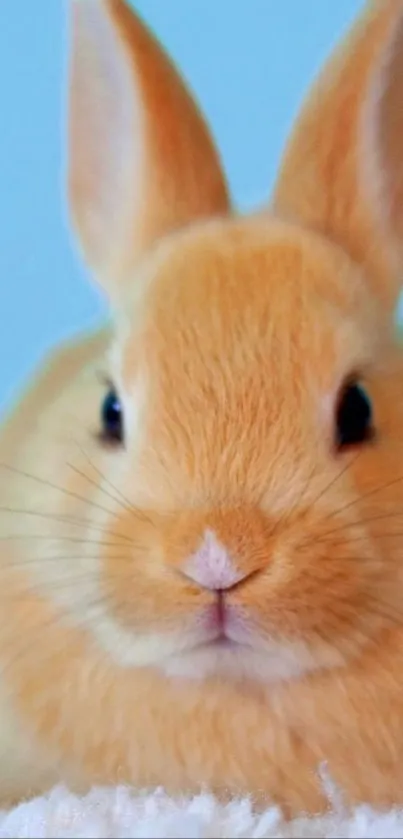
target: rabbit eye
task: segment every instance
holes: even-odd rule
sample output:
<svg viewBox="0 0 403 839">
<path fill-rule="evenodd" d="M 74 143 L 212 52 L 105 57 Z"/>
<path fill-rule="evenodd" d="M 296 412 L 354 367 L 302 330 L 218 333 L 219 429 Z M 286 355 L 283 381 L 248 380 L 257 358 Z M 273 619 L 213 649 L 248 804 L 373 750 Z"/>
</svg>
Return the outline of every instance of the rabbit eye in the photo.
<svg viewBox="0 0 403 839">
<path fill-rule="evenodd" d="M 352 446 L 362 444 L 372 439 L 374 433 L 373 422 L 373 415 L 371 401 L 366 391 L 362 385 L 356 382 L 350 382 L 344 387 L 339 400 L 336 417 L 336 445 L 339 450 Z"/>
<path fill-rule="evenodd" d="M 104 440 L 114 442 L 123 442 L 123 414 L 121 402 L 115 390 L 112 387 L 108 392 L 102 404 L 101 412 L 102 435 Z"/>
</svg>

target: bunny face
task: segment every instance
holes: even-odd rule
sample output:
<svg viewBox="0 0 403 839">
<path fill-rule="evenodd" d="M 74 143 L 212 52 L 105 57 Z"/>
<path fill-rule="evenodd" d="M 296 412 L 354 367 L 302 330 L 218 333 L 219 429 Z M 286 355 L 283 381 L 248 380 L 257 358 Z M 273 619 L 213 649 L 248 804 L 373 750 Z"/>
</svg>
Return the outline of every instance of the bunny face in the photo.
<svg viewBox="0 0 403 839">
<path fill-rule="evenodd" d="M 201 678 L 212 675 L 272 680 L 299 675 L 308 669 L 341 665 L 400 614 L 398 544 L 385 520 L 399 531 L 398 488 L 388 489 L 400 472 L 396 454 L 402 426 L 397 393 L 401 364 L 395 368 L 393 343 L 379 327 L 376 308 L 360 270 L 340 249 L 290 223 L 256 218 L 202 222 L 164 241 L 143 261 L 119 311 L 107 375 L 120 410 L 121 440 L 99 440 L 100 448 L 107 446 L 113 486 L 120 500 L 113 515 L 97 517 L 100 559 L 94 572 L 94 590 L 103 595 L 103 619 L 96 632 L 116 658 L 132 666 L 156 666 L 167 673 Z"/>
</svg>

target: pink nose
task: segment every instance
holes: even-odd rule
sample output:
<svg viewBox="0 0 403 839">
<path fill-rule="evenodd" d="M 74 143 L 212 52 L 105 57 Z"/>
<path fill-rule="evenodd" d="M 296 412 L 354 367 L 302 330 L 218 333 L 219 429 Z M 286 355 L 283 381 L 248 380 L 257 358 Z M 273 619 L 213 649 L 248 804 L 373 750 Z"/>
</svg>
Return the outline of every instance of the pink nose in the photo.
<svg viewBox="0 0 403 839">
<path fill-rule="evenodd" d="M 214 591 L 221 591 L 233 587 L 249 575 L 247 573 L 239 571 L 235 566 L 231 557 L 224 546 L 220 544 L 213 532 L 207 530 L 200 546 L 194 554 L 187 560 L 182 569 L 183 573 L 201 587 Z"/>
</svg>

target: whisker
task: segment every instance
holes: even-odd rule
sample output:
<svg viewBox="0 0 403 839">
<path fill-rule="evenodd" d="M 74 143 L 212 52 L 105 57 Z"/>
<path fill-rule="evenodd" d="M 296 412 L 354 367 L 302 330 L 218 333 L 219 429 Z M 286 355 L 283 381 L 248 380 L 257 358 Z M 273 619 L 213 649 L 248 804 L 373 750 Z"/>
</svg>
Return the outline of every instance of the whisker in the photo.
<svg viewBox="0 0 403 839">
<path fill-rule="evenodd" d="M 80 564 L 86 561 L 94 561 L 100 559 L 100 554 L 83 556 L 82 554 L 68 555 L 55 554 L 49 557 L 29 557 L 22 559 L 11 560 L 7 563 L 1 562 L 0 567 L 19 570 L 32 565 L 41 566 L 45 565 L 48 563 L 55 563 L 65 561 L 71 562 L 77 560 Z M 131 559 L 131 554 L 121 554 L 110 558 L 114 561 L 126 561 Z"/>
<path fill-rule="evenodd" d="M 91 467 L 106 484 L 116 493 L 123 503 L 128 512 L 134 512 L 138 515 L 142 515 L 146 521 L 151 522 L 150 517 L 146 516 L 145 512 L 140 510 L 132 505 L 132 504 L 125 496 L 102 472 L 94 463 L 88 454 L 78 442 L 72 438 L 72 442 L 77 446 L 83 456 Z M 117 500 L 112 494 L 104 493 L 114 500 Z M 103 491 L 103 488 L 99 488 Z"/>
<path fill-rule="evenodd" d="M 100 547 L 111 547 L 122 548 L 122 544 L 119 542 L 109 542 L 99 541 L 95 539 L 87 539 L 64 536 L 47 535 L 37 534 L 9 534 L 7 535 L 0 536 L 0 542 L 30 541 L 66 542 L 87 545 L 96 545 Z"/>
<path fill-rule="evenodd" d="M 403 509 L 398 512 L 377 515 L 370 518 L 358 520 L 359 521 L 346 523 L 338 527 L 326 532 L 313 540 L 316 543 L 324 540 L 328 537 L 335 533 L 342 532 L 351 528 L 355 528 L 381 520 L 392 519 L 401 517 L 403 520 Z"/>
<path fill-rule="evenodd" d="M 113 511 L 86 498 L 70 490 L 61 487 L 47 480 L 31 474 L 12 466 L 8 464 L 0 463 L 0 468 L 4 469 L 11 472 L 34 481 L 57 491 L 65 495 L 81 502 L 95 509 L 101 510 L 109 515 L 113 515 Z"/>
<path fill-rule="evenodd" d="M 102 527 L 97 525 L 93 525 L 89 520 L 66 515 L 49 513 L 40 511 L 14 508 L 2 506 L 0 508 L 0 513 L 8 513 L 22 515 L 26 515 L 45 519 L 71 526 L 83 526 L 90 527 L 91 530 L 107 533 L 130 543 L 132 539 L 126 534 L 116 533 L 116 532 L 107 527 Z"/>
<path fill-rule="evenodd" d="M 118 503 L 121 509 L 125 509 L 127 512 L 131 512 L 130 508 L 124 504 L 122 508 L 122 502 L 113 495 L 99 485 L 96 481 L 92 479 L 84 472 L 69 462 L 65 463 L 74 473 L 78 475 L 85 480 L 96 489 L 101 491 L 105 496 Z"/>
<path fill-rule="evenodd" d="M 45 584 L 36 583 L 35 585 L 31 584 L 25 586 L 19 591 L 3 595 L 3 600 L 19 602 L 29 601 L 32 595 L 41 598 L 48 597 L 50 594 L 72 589 L 82 597 L 83 591 L 83 583 L 87 582 L 90 590 L 93 586 L 93 580 L 86 569 L 80 571 L 76 571 L 71 574 L 69 569 L 69 574 L 56 580 L 49 581 Z M 121 582 L 121 574 L 117 574 L 109 577 L 110 582 Z M 83 604 L 85 607 L 86 603 L 84 596 Z M 77 605 L 77 601 L 75 597 L 75 606 Z M 77 585 L 81 586 L 77 590 Z M 133 580 L 135 579 L 133 574 Z"/>
<path fill-rule="evenodd" d="M 33 596 L 41 598 L 50 594 L 57 594 L 58 591 L 62 592 L 65 590 L 73 589 L 75 595 L 78 591 L 76 585 L 80 585 L 80 594 L 82 591 L 82 585 L 83 581 L 89 582 L 88 575 L 82 574 L 66 580 L 60 580 L 45 587 L 31 586 L 25 590 L 18 593 L 13 593 L 7 596 L 7 601 L 17 603 L 32 602 L 32 598 Z"/>
<path fill-rule="evenodd" d="M 269 533 L 269 538 L 273 538 L 280 527 L 282 526 L 284 527 L 287 523 L 294 515 L 313 477 L 315 470 L 316 466 L 314 465 L 308 477 L 306 482 L 302 488 L 300 492 L 289 510 L 285 510 L 278 520 L 274 523 L 273 527 Z"/>
<path fill-rule="evenodd" d="M 354 543 L 358 543 L 361 541 L 368 545 L 368 541 L 376 542 L 377 539 L 385 540 L 389 538 L 398 538 L 403 536 L 403 531 L 389 531 L 387 532 L 367 535 L 363 534 L 359 536 L 351 538 L 348 538 L 348 544 Z M 329 540 L 330 545 L 335 548 L 343 546 L 345 543 L 345 541 L 335 542 Z M 328 540 L 319 540 L 319 539 L 315 542 L 318 543 L 326 544 Z"/>
<path fill-rule="evenodd" d="M 279 526 L 286 524 L 288 520 L 292 519 L 315 473 L 316 465 L 314 465 L 308 477 L 308 478 L 291 509 L 283 514 L 274 526 L 274 527 L 270 534 L 271 538 L 273 536 Z M 361 453 L 359 451 L 353 459 L 343 466 L 341 470 L 323 487 L 313 501 L 310 502 L 310 508 L 312 508 L 319 503 L 353 465 Z"/>
<path fill-rule="evenodd" d="M 326 516 L 323 521 L 330 519 L 337 515 L 338 515 L 354 506 L 355 504 L 359 504 L 366 500 L 370 497 L 391 487 L 403 480 L 403 476 L 399 476 L 399 477 L 382 485 L 373 488 L 364 494 L 359 496 L 341 507 L 333 511 Z"/>
<path fill-rule="evenodd" d="M 318 496 L 310 503 L 312 507 L 318 504 L 326 495 L 348 471 L 356 462 L 361 453 L 360 450 L 351 461 L 350 459 L 342 468 L 320 492 Z"/>
<path fill-rule="evenodd" d="M 281 516 L 274 524 L 272 528 L 269 532 L 269 538 L 273 538 L 280 527 L 285 526 L 290 519 L 292 519 L 299 506 L 312 479 L 315 473 L 316 465 L 314 464 L 309 474 L 307 479 L 297 497 L 289 510 L 285 510 Z"/>
</svg>

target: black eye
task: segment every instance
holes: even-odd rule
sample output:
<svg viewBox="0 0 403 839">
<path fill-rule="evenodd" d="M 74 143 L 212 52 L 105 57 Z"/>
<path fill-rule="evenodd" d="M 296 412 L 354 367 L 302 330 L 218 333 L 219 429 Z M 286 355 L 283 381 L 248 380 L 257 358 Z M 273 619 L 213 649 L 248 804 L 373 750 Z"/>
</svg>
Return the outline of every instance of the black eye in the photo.
<svg viewBox="0 0 403 839">
<path fill-rule="evenodd" d="M 361 444 L 366 442 L 372 438 L 374 433 L 373 424 L 372 407 L 370 399 L 364 388 L 359 383 L 351 382 L 345 386 L 341 394 L 337 410 L 336 421 L 336 444 L 339 449 Z"/>
<path fill-rule="evenodd" d="M 107 394 L 103 402 L 101 410 L 101 418 L 103 438 L 108 441 L 119 442 L 123 442 L 123 415 L 121 403 L 115 391 L 112 388 Z"/>
</svg>

